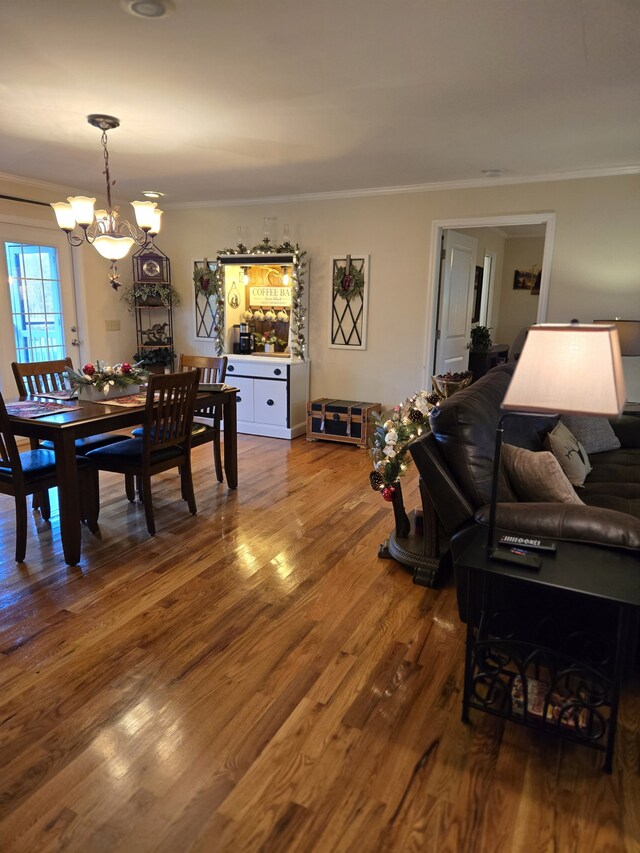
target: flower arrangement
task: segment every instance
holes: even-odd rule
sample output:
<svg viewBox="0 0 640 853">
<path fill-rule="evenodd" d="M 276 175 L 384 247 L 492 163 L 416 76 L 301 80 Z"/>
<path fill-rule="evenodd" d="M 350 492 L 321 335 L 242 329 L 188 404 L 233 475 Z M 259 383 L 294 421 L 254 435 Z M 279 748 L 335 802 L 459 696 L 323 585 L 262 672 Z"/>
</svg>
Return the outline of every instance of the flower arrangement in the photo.
<svg viewBox="0 0 640 853">
<path fill-rule="evenodd" d="M 69 367 L 66 371 L 71 387 L 79 390 L 85 387 L 92 387 L 102 392 L 107 396 L 112 387 L 120 390 L 132 385 L 138 385 L 148 378 L 148 371 L 141 369 L 137 363 L 131 364 L 124 362 L 111 366 L 102 361 L 98 360 L 94 363 L 88 363 L 83 366 L 81 371 L 76 371 Z"/>
<path fill-rule="evenodd" d="M 180 293 L 171 285 L 164 283 L 151 283 L 137 283 L 129 287 L 123 292 L 122 297 L 129 305 L 131 310 L 137 305 L 145 303 L 149 300 L 157 302 L 166 308 L 175 307 L 179 305 L 181 301 Z"/>
<path fill-rule="evenodd" d="M 412 442 L 429 429 L 428 412 L 438 403 L 439 399 L 435 393 L 421 390 L 398 405 L 390 412 L 381 414 L 373 413 L 374 431 L 371 454 L 374 461 L 374 467 L 369 476 L 370 485 L 374 491 L 381 491 L 383 498 L 391 502 L 396 492 L 396 485 L 399 479 L 405 472 L 411 460 L 408 450 Z"/>
</svg>

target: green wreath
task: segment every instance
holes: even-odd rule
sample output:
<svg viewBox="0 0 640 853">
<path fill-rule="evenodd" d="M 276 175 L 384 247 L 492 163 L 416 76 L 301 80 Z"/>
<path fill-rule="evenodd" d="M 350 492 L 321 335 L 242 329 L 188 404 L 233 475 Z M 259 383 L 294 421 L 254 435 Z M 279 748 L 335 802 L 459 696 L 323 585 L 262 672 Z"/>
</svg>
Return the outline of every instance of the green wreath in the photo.
<svg viewBox="0 0 640 853">
<path fill-rule="evenodd" d="M 357 296 L 362 297 L 364 286 L 364 274 L 362 270 L 358 270 L 355 266 L 351 265 L 348 274 L 345 266 L 337 266 L 333 278 L 333 289 L 334 297 L 337 296 L 348 301 Z"/>
<path fill-rule="evenodd" d="M 193 280 L 196 296 L 201 293 L 207 295 L 212 294 L 216 295 L 215 270 L 205 267 L 197 267 L 194 269 Z"/>
</svg>

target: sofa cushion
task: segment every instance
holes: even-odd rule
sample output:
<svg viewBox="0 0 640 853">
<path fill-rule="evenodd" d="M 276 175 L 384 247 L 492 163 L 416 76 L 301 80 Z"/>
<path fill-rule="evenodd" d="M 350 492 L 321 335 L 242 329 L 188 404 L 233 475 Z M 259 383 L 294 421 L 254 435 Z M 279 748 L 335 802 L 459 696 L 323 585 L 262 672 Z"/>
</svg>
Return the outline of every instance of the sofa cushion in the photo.
<svg viewBox="0 0 640 853">
<path fill-rule="evenodd" d="M 562 415 L 561 420 L 584 447 L 589 454 L 619 449 L 621 444 L 611 425 L 606 417 L 580 416 Z"/>
<path fill-rule="evenodd" d="M 544 441 L 545 450 L 551 451 L 559 463 L 570 482 L 575 487 L 581 487 L 592 468 L 586 451 L 584 447 L 562 421 L 559 421 L 553 429 L 549 432 Z"/>
<path fill-rule="evenodd" d="M 503 364 L 493 369 L 467 388 L 456 393 L 430 411 L 429 419 L 432 433 L 441 454 L 458 486 L 476 509 L 490 501 L 493 473 L 493 464 L 496 430 L 502 413 L 500 407 L 515 368 L 515 364 Z M 544 437 L 558 419 L 543 417 L 525 417 L 514 415 L 504 419 L 504 438 L 506 442 L 532 450 L 542 450 Z M 499 499 L 508 500 L 508 496 L 501 495 Z"/>
<path fill-rule="evenodd" d="M 507 444 L 502 446 L 502 459 L 507 477 L 515 493 L 521 501 L 534 502 L 549 502 L 582 504 L 583 502 L 576 493 L 555 456 L 550 451 L 530 451 Z"/>
</svg>

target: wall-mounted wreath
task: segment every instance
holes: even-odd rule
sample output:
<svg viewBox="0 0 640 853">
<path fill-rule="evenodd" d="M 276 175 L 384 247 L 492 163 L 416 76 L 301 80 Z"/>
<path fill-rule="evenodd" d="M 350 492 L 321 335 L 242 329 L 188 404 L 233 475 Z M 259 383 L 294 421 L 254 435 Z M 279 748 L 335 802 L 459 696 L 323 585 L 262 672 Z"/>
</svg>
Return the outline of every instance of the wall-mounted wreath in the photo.
<svg viewBox="0 0 640 853">
<path fill-rule="evenodd" d="M 333 280 L 333 295 L 349 301 L 356 296 L 362 296 L 364 289 L 365 279 L 363 270 L 354 265 L 350 265 L 347 271 L 347 266 L 342 266 L 336 265 Z"/>
</svg>

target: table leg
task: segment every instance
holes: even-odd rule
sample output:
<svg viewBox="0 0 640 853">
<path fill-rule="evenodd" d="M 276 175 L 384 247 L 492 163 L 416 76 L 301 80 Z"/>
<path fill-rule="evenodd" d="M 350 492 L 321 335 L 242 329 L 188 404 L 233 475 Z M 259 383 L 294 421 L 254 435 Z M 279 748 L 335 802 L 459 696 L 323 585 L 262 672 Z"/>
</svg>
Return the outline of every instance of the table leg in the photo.
<svg viewBox="0 0 640 853">
<path fill-rule="evenodd" d="M 610 775 L 612 770 L 620 693 L 625 669 L 625 651 L 629 640 L 631 619 L 630 618 L 630 608 L 620 602 L 618 606 L 618 618 L 615 655 L 608 737 L 607 738 L 605 760 L 603 770 Z"/>
<path fill-rule="evenodd" d="M 236 489 L 238 484 L 237 463 L 237 413 L 236 394 L 230 394 L 223 405 L 224 441 L 224 465 L 227 484 L 230 489 Z"/>
<path fill-rule="evenodd" d="M 77 565 L 80 560 L 81 550 L 81 524 L 77 466 L 74 437 L 69 432 L 61 430 L 54 442 L 56 462 L 56 471 L 58 486 L 61 537 L 65 561 L 69 565 Z"/>
</svg>

